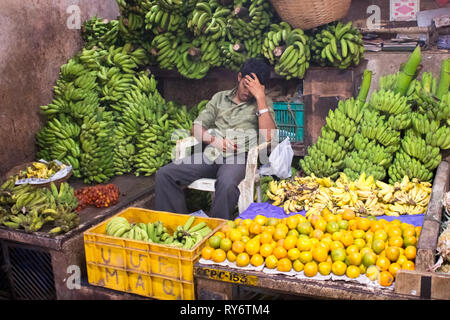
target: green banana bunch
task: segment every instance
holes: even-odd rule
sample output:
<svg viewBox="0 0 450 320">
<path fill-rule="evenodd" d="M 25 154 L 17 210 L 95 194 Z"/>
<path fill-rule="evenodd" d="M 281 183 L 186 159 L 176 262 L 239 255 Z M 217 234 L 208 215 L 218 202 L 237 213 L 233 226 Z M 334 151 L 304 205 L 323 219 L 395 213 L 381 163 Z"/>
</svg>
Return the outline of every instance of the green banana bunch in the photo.
<svg viewBox="0 0 450 320">
<path fill-rule="evenodd" d="M 131 226 L 126 218 L 118 216 L 116 216 L 109 220 L 107 224 L 106 225 L 106 234 L 110 236 L 116 237 L 120 237 L 132 229 L 132 226 Z"/>
<path fill-rule="evenodd" d="M 388 148 L 382 146 L 376 143 L 376 140 L 371 140 L 364 138 L 361 134 L 357 133 L 354 138 L 355 144 L 356 156 L 371 162 L 376 165 L 385 167 L 385 168 L 389 166 L 393 159 L 392 150 Z"/>
<path fill-rule="evenodd" d="M 339 172 L 344 164 L 343 161 L 334 162 L 324 154 L 314 145 L 310 147 L 309 146 L 307 155 L 302 159 L 301 158 L 299 162 L 302 169 L 307 175 L 313 174 L 319 177 L 329 177 L 335 179 L 339 174 Z"/>
<path fill-rule="evenodd" d="M 212 67 L 217 67 L 221 66 L 222 62 L 220 47 L 220 43 L 217 41 L 209 41 L 207 37 L 203 35 L 194 39 L 192 43 L 195 47 L 199 48 L 201 52 L 201 61 L 208 64 Z"/>
<path fill-rule="evenodd" d="M 187 78 L 192 79 L 200 79 L 204 77 L 208 72 L 210 68 L 210 64 L 202 60 L 203 54 L 200 48 L 196 47 L 194 43 L 185 42 L 180 45 L 177 51 L 178 58 L 180 57 L 176 65 L 178 72 Z"/>
<path fill-rule="evenodd" d="M 338 102 L 338 106 L 337 108 L 342 110 L 348 118 L 349 118 L 355 122 L 355 124 L 359 124 L 363 116 L 363 112 L 362 111 L 367 108 L 369 104 L 367 103 L 368 102 L 364 103 L 352 97 L 350 98 L 345 100 L 341 100 Z"/>
<path fill-rule="evenodd" d="M 324 154 L 335 162 L 339 162 L 339 161 L 343 160 L 347 153 L 345 149 L 338 144 L 333 140 L 329 140 L 322 137 L 319 137 L 315 144 L 316 147 Z"/>
<path fill-rule="evenodd" d="M 372 176 L 378 180 L 383 180 L 386 176 L 386 169 L 381 165 L 374 164 L 372 161 L 362 156 L 363 152 L 359 151 L 357 152 L 353 152 L 348 155 L 344 160 L 345 167 L 343 171 L 350 179 L 355 180 L 359 178 L 364 171 L 367 176 Z"/>
<path fill-rule="evenodd" d="M 312 61 L 322 66 L 334 66 L 344 70 L 352 65 L 358 65 L 364 53 L 364 47 L 362 39 L 362 36 L 356 28 L 352 27 L 352 22 L 349 22 L 345 25 L 339 22 L 326 25 L 313 32 L 314 37 L 311 44 L 312 56 Z"/>
<path fill-rule="evenodd" d="M 348 138 L 341 135 L 338 135 L 337 132 L 325 126 L 324 125 L 321 129 L 321 137 L 327 140 L 334 141 L 339 146 L 344 149 L 344 150 L 349 151 L 353 150 L 354 146 L 354 138 L 352 137 L 348 137 Z M 356 133 L 355 136 L 357 135 Z"/>
<path fill-rule="evenodd" d="M 271 24 L 273 13 L 269 2 L 264 0 L 245 0 L 235 4 L 233 12 L 227 18 L 227 22 L 232 34 L 240 39 L 248 39 L 260 36 L 264 30 Z"/>
<path fill-rule="evenodd" d="M 247 60 L 248 54 L 245 50 L 244 45 L 238 43 L 234 43 L 227 41 L 223 41 L 220 48 L 222 60 L 222 65 L 229 69 L 235 71 L 239 71 L 242 64 Z"/>
<path fill-rule="evenodd" d="M 425 135 L 425 140 L 427 144 L 434 147 L 438 147 L 443 150 L 449 149 L 450 147 L 450 126 L 446 125 L 444 125 L 440 127 L 434 132 L 427 132 Z"/>
<path fill-rule="evenodd" d="M 287 22 L 280 22 L 280 24 L 271 24 L 269 32 L 265 35 L 262 47 L 262 53 L 269 61 L 273 65 L 275 70 L 278 74 L 286 77 L 286 79 L 297 78 L 303 78 L 309 66 L 310 57 L 309 38 L 301 29 L 293 29 Z"/>
<path fill-rule="evenodd" d="M 197 105 L 196 105 L 189 109 L 188 114 L 189 112 L 189 118 L 193 120 L 195 120 L 201 112 L 205 109 L 207 104 L 209 101 L 208 99 L 200 101 Z"/>
<path fill-rule="evenodd" d="M 433 175 L 432 171 L 428 170 L 421 162 L 411 157 L 403 151 L 401 150 L 395 154 L 395 158 L 392 165 L 388 168 L 389 178 L 389 183 L 393 184 L 396 182 L 401 182 L 404 176 L 407 175 L 411 179 L 416 178 L 420 181 L 431 182 Z"/>
<path fill-rule="evenodd" d="M 118 20 L 99 19 L 96 15 L 83 24 L 81 32 L 82 33 L 82 37 L 85 42 L 85 46 L 88 48 L 92 48 L 94 46 L 105 48 L 112 45 L 116 45 L 120 41 L 118 24 L 120 24 Z"/>
<path fill-rule="evenodd" d="M 431 171 L 437 167 L 440 163 L 442 159 L 440 152 L 440 148 L 429 145 L 426 142 L 423 138 L 415 136 L 407 136 L 402 139 L 402 151 L 408 155 L 420 161 L 427 169 Z"/>
<path fill-rule="evenodd" d="M 173 69 L 176 65 L 177 49 L 180 44 L 180 40 L 174 35 L 170 33 L 166 32 L 158 35 L 153 38 L 152 43 L 152 47 L 151 54 L 156 57 L 156 61 L 161 68 L 169 70 Z"/>
<path fill-rule="evenodd" d="M 179 0 L 171 1 L 172 5 L 169 5 L 168 0 L 158 0 L 151 8 L 148 12 L 145 17 L 145 29 L 151 31 L 155 34 L 160 34 L 165 32 L 180 33 L 178 32 L 184 33 L 183 26 L 186 24 L 186 20 L 181 9 L 182 9 L 182 1 Z"/>
<path fill-rule="evenodd" d="M 411 122 L 413 131 L 420 135 L 424 135 L 429 132 L 436 132 L 437 130 L 440 126 L 440 122 L 435 120 L 429 120 L 427 116 L 418 112 L 412 112 L 411 115 Z"/>
<path fill-rule="evenodd" d="M 369 102 L 370 107 L 388 115 L 397 115 L 411 112 L 411 107 L 408 102 L 406 97 L 402 96 L 398 93 L 397 94 L 392 91 L 379 90 L 372 93 Z"/>
<path fill-rule="evenodd" d="M 326 119 L 326 127 L 337 132 L 339 134 L 347 138 L 354 136 L 358 129 L 358 126 L 356 122 L 345 115 L 344 110 L 338 108 L 334 110 L 330 110 L 328 115 Z"/>
<path fill-rule="evenodd" d="M 208 1 L 201 1 L 197 2 L 193 11 L 187 20 L 187 28 L 192 31 L 195 38 L 201 35 L 205 35 L 210 41 L 217 41 L 224 38 L 226 36 L 227 24 L 227 17 L 230 13 L 230 9 L 223 7 L 216 1 L 212 0 Z"/>
<path fill-rule="evenodd" d="M 361 124 L 360 131 L 363 137 L 373 140 L 375 139 L 385 147 L 392 147 L 391 151 L 395 151 L 399 148 L 401 136 L 399 131 L 393 129 L 387 124 L 385 120 L 385 116 L 380 114 L 377 110 L 369 109 L 364 110 L 364 115 Z"/>
<path fill-rule="evenodd" d="M 48 233 L 53 236 L 62 233 L 66 233 L 75 228 L 79 225 L 80 219 L 79 215 L 75 212 L 68 206 L 64 205 L 57 205 L 57 215 L 53 217 L 53 223 L 55 227 L 51 229 Z"/>
</svg>

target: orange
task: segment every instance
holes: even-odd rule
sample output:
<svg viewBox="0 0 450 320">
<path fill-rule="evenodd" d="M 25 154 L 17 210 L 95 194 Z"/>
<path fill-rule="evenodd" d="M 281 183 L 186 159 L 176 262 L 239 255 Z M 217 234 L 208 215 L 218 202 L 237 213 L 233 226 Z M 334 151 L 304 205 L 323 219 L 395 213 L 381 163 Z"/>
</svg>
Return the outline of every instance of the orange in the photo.
<svg viewBox="0 0 450 320">
<path fill-rule="evenodd" d="M 309 235 L 313 230 L 313 228 L 310 222 L 308 220 L 307 222 L 299 223 L 297 226 L 297 230 L 299 233 L 300 234 L 304 234 Z"/>
<path fill-rule="evenodd" d="M 380 273 L 379 268 L 374 265 L 370 265 L 372 266 L 367 267 L 365 275 L 372 281 L 378 280 L 380 275 Z"/>
<path fill-rule="evenodd" d="M 210 260 L 212 257 L 212 253 L 214 252 L 214 248 L 207 246 L 202 249 L 201 254 L 202 258 L 206 260 Z"/>
<path fill-rule="evenodd" d="M 404 254 L 408 260 L 414 260 L 416 256 L 416 247 L 414 246 L 407 246 L 404 251 Z"/>
<path fill-rule="evenodd" d="M 260 244 L 258 240 L 252 239 L 245 244 L 245 250 L 249 255 L 253 255 L 259 253 L 260 248 Z"/>
<path fill-rule="evenodd" d="M 213 248 L 216 249 L 220 247 L 220 243 L 222 238 L 218 235 L 216 234 L 212 236 L 211 236 L 208 241 L 209 245 Z"/>
<path fill-rule="evenodd" d="M 298 240 L 296 236 L 290 235 L 286 237 L 283 243 L 283 247 L 287 250 L 291 249 L 295 247 L 296 247 L 297 240 Z"/>
<path fill-rule="evenodd" d="M 237 230 L 239 230 L 242 236 L 249 236 L 249 231 L 247 226 L 245 226 L 241 225 L 237 227 Z"/>
<path fill-rule="evenodd" d="M 322 239 L 316 246 L 313 247 L 321 247 L 325 249 L 327 253 L 329 250 L 330 245 L 327 241 L 323 241 L 326 240 L 326 239 Z"/>
<path fill-rule="evenodd" d="M 388 258 L 381 256 L 377 258 L 376 265 L 381 271 L 385 271 L 388 270 L 389 266 L 390 266 L 390 262 Z"/>
<path fill-rule="evenodd" d="M 329 248 L 331 251 L 338 248 L 344 248 L 344 245 L 339 241 L 332 241 L 331 245 L 330 243 L 330 248 Z"/>
<path fill-rule="evenodd" d="M 347 266 L 344 262 L 340 261 L 336 261 L 332 263 L 332 273 L 338 276 L 341 276 L 345 274 L 347 267 Z"/>
<path fill-rule="evenodd" d="M 312 241 L 308 238 L 303 237 L 299 237 L 296 244 L 297 248 L 301 251 L 308 251 L 312 249 Z"/>
<path fill-rule="evenodd" d="M 315 261 L 319 262 L 323 262 L 327 260 L 328 252 L 329 251 L 325 248 L 321 246 L 318 246 L 312 249 L 312 256 Z"/>
<path fill-rule="evenodd" d="M 403 246 L 403 238 L 400 236 L 392 236 L 394 237 L 390 237 L 388 241 L 388 245 L 391 246 L 399 247 L 399 248 Z"/>
<path fill-rule="evenodd" d="M 228 238 L 225 238 L 221 240 L 220 244 L 220 248 L 226 252 L 230 250 L 231 250 L 232 245 L 232 241 Z"/>
<path fill-rule="evenodd" d="M 213 235 L 218 236 L 223 239 L 224 237 L 225 239 L 225 233 L 221 231 L 218 231 Z"/>
<path fill-rule="evenodd" d="M 260 236 L 260 240 L 261 244 L 264 244 L 271 243 L 273 240 L 272 234 L 268 231 L 263 231 Z"/>
<path fill-rule="evenodd" d="M 304 264 L 305 264 L 312 261 L 313 260 L 312 253 L 311 251 L 303 251 L 300 253 L 299 260 Z"/>
<path fill-rule="evenodd" d="M 355 245 L 351 245 L 347 247 L 346 250 L 347 255 L 349 255 L 351 253 L 359 253 L 360 249 Z"/>
<path fill-rule="evenodd" d="M 353 244 L 354 239 L 352 234 L 349 232 L 345 232 L 341 237 L 341 242 L 345 245 L 343 246 L 347 247 Z"/>
<path fill-rule="evenodd" d="M 275 228 L 278 229 L 284 230 L 286 234 L 289 230 L 289 229 L 285 223 L 280 223 L 276 225 Z M 282 222 L 285 221 L 287 220 L 282 220 Z"/>
<path fill-rule="evenodd" d="M 272 245 L 268 243 L 265 243 L 260 246 L 260 254 L 265 258 L 272 254 L 273 250 L 273 249 Z"/>
<path fill-rule="evenodd" d="M 288 233 L 287 232 L 287 236 L 293 235 L 294 236 L 298 237 L 299 235 L 298 231 L 295 229 L 290 229 Z"/>
<path fill-rule="evenodd" d="M 405 248 L 409 246 L 415 246 L 417 244 L 417 240 L 415 236 L 413 234 L 412 236 L 408 235 L 403 237 L 403 241 Z"/>
<path fill-rule="evenodd" d="M 229 234 L 229 233 L 232 228 L 231 225 L 229 225 L 228 223 L 224 225 L 220 230 L 222 232 L 226 235 L 227 238 Z"/>
<path fill-rule="evenodd" d="M 235 241 L 241 240 L 242 236 L 242 234 L 240 230 L 238 229 L 231 229 L 229 232 L 229 236 L 230 240 Z"/>
<path fill-rule="evenodd" d="M 212 255 L 211 257 L 213 261 L 219 263 L 225 261 L 226 257 L 226 255 L 225 251 L 219 248 L 220 249 L 215 249 L 213 253 L 212 251 Z"/>
<path fill-rule="evenodd" d="M 346 230 L 348 230 L 349 226 L 349 224 L 347 220 L 342 220 L 342 219 L 338 221 L 338 223 L 339 229 Z"/>
<path fill-rule="evenodd" d="M 288 231 L 283 229 L 284 228 L 278 228 L 276 227 L 273 234 L 273 238 L 276 242 L 277 241 L 281 239 L 284 239 L 286 236 Z"/>
<path fill-rule="evenodd" d="M 401 254 L 400 255 L 397 261 L 395 262 L 402 266 L 404 263 L 408 261 L 408 260 L 405 255 Z"/>
<path fill-rule="evenodd" d="M 256 223 L 262 226 L 265 225 L 268 220 L 269 219 L 265 216 L 259 214 L 252 220 Z"/>
<path fill-rule="evenodd" d="M 257 267 L 262 265 L 264 263 L 264 259 L 265 260 L 263 256 L 259 254 L 256 254 L 251 257 L 250 262 L 253 266 Z"/>
<path fill-rule="evenodd" d="M 332 234 L 337 231 L 339 230 L 339 226 L 338 222 L 334 221 L 329 221 L 327 224 L 326 230 L 327 232 Z"/>
<path fill-rule="evenodd" d="M 411 270 L 415 270 L 415 266 L 414 262 L 408 260 L 404 262 L 401 266 L 402 269 Z"/>
<path fill-rule="evenodd" d="M 379 230 L 378 230 L 374 232 L 374 238 L 372 239 L 376 240 L 380 240 L 385 241 L 388 239 L 388 235 L 386 231 L 383 229 Z"/>
<path fill-rule="evenodd" d="M 415 233 L 416 238 L 419 238 L 421 231 L 422 227 L 421 226 L 417 226 L 416 228 L 415 226 L 416 235 Z"/>
<path fill-rule="evenodd" d="M 354 245 L 358 247 L 360 249 L 364 248 L 366 244 L 365 240 L 361 238 L 356 238 L 358 239 L 354 239 Z"/>
<path fill-rule="evenodd" d="M 371 231 L 369 231 L 365 233 L 364 240 L 368 243 L 372 241 L 373 241 L 373 237 L 374 233 Z"/>
<path fill-rule="evenodd" d="M 395 262 L 393 263 L 391 263 L 388 269 L 388 270 L 394 277 L 395 278 L 397 274 L 397 272 L 401 269 L 401 265 Z"/>
<path fill-rule="evenodd" d="M 380 275 L 379 276 L 379 284 L 383 286 L 388 286 L 392 285 L 393 281 L 394 281 L 394 277 L 393 276 L 390 272 L 386 271 L 381 271 Z"/>
<path fill-rule="evenodd" d="M 287 255 L 287 251 L 284 247 L 280 246 L 278 246 L 273 249 L 273 256 L 274 254 L 276 258 L 279 259 L 285 258 Z"/>
<path fill-rule="evenodd" d="M 375 265 L 377 260 L 377 255 L 373 252 L 367 252 L 363 255 L 362 259 L 362 263 L 367 267 L 372 266 L 370 265 Z"/>
<path fill-rule="evenodd" d="M 353 233 L 351 233 L 354 239 L 359 239 L 359 238 L 363 239 L 365 236 L 365 232 L 362 230 L 358 229 L 353 231 L 351 232 Z"/>
<path fill-rule="evenodd" d="M 388 231 L 388 235 L 390 239 L 391 238 L 395 236 L 402 236 L 402 229 L 401 231 L 400 227 L 396 226 L 391 226 Z"/>
<path fill-rule="evenodd" d="M 320 243 L 320 240 L 316 238 L 310 238 L 312 245 L 312 247 L 318 246 L 316 245 Z"/>
<path fill-rule="evenodd" d="M 298 216 L 299 215 L 292 215 L 287 218 L 286 223 L 289 229 L 294 229 L 296 228 L 299 221 Z"/>
<path fill-rule="evenodd" d="M 249 219 L 245 219 L 241 221 L 241 225 L 248 227 L 253 221 L 254 220 L 247 218 Z"/>
<path fill-rule="evenodd" d="M 287 258 L 283 258 L 279 260 L 278 261 L 277 266 L 277 270 L 281 272 L 287 272 L 291 271 L 292 267 L 292 261 Z"/>
<path fill-rule="evenodd" d="M 383 229 L 383 224 L 381 222 L 377 221 L 375 221 L 372 225 L 370 229 L 370 231 L 375 232 L 375 231 Z"/>
<path fill-rule="evenodd" d="M 332 235 L 332 240 L 336 241 L 340 241 L 343 233 L 342 231 L 336 231 L 338 232 L 334 232 Z"/>
<path fill-rule="evenodd" d="M 263 232 L 265 231 L 271 234 L 272 235 L 273 235 L 275 228 L 274 226 L 264 226 L 263 228 Z"/>
<path fill-rule="evenodd" d="M 400 250 L 398 247 L 392 246 L 390 246 L 385 249 L 385 256 L 392 262 L 397 261 L 400 255 Z"/>
<path fill-rule="evenodd" d="M 304 265 L 301 261 L 297 259 L 298 260 L 293 261 L 293 269 L 297 272 L 299 272 L 303 271 L 304 267 Z"/>
<path fill-rule="evenodd" d="M 320 274 L 325 276 L 330 274 L 332 266 L 332 263 L 328 261 L 324 261 L 326 262 L 320 262 L 318 266 L 318 271 Z"/>
<path fill-rule="evenodd" d="M 231 250 L 230 249 L 227 253 L 227 260 L 231 262 L 235 262 L 237 257 L 235 253 Z"/>
<path fill-rule="evenodd" d="M 356 278 L 360 275 L 360 271 L 359 266 L 353 265 L 351 265 L 347 267 L 346 272 L 346 276 L 350 278 Z"/>
<path fill-rule="evenodd" d="M 288 250 L 287 254 L 288 258 L 292 261 L 296 260 L 300 257 L 301 251 L 300 253 L 299 249 L 295 248 L 292 248 Z"/>
<path fill-rule="evenodd" d="M 243 253 L 239 253 L 236 258 L 236 265 L 240 267 L 245 267 L 249 264 L 250 260 L 250 259 L 249 255 L 245 252 L 241 252 Z"/>
<path fill-rule="evenodd" d="M 331 251 L 331 257 L 333 262 L 338 261 L 344 261 L 346 257 L 346 253 L 344 249 L 342 248 L 337 248 Z"/>
<path fill-rule="evenodd" d="M 403 237 L 410 236 L 415 236 L 416 232 L 414 226 L 410 225 L 409 225 L 405 227 L 404 228 L 402 234 Z"/>
<path fill-rule="evenodd" d="M 268 226 L 275 226 L 281 221 L 277 218 L 271 217 L 267 219 L 266 224 Z"/>
<path fill-rule="evenodd" d="M 273 269 L 277 267 L 278 259 L 273 255 L 269 255 L 271 256 L 266 257 L 265 262 L 265 267 L 270 268 L 268 269 Z"/>
<path fill-rule="evenodd" d="M 308 223 L 309 221 L 311 225 L 315 227 L 315 224 L 321 219 L 323 218 L 318 214 L 313 214 L 308 217 Z"/>
<path fill-rule="evenodd" d="M 361 253 L 357 252 L 353 252 L 349 254 L 348 255 L 348 261 L 350 265 L 360 266 L 358 265 L 360 265 L 362 261 L 362 257 Z"/>
<path fill-rule="evenodd" d="M 342 219 L 346 220 L 348 220 L 346 221 L 351 220 L 355 218 L 355 214 L 353 210 L 349 209 L 347 209 L 347 208 L 343 210 L 342 215 Z"/>
<path fill-rule="evenodd" d="M 310 277 L 314 277 L 318 272 L 318 267 L 316 262 L 312 261 L 310 262 L 306 262 L 308 263 L 304 264 L 304 269 L 303 269 L 305 276 Z"/>
<path fill-rule="evenodd" d="M 323 232 L 325 232 L 327 227 L 327 223 L 324 219 L 320 219 L 315 223 L 314 227 L 315 229 L 320 230 Z"/>
<path fill-rule="evenodd" d="M 349 220 L 349 229 L 347 229 L 352 231 L 357 229 L 357 220 L 355 219 L 351 219 L 353 220 Z"/>
<path fill-rule="evenodd" d="M 262 225 L 259 224 L 255 222 L 252 222 L 249 226 L 249 230 L 250 234 L 255 235 L 260 234 L 262 231 Z"/>
<path fill-rule="evenodd" d="M 358 218 L 356 223 L 357 229 L 364 230 L 362 231 L 366 231 L 370 228 L 371 224 L 371 221 L 369 219 L 360 217 Z"/>
<path fill-rule="evenodd" d="M 318 229 L 314 229 L 311 233 L 310 237 L 311 236 L 313 238 L 319 239 L 319 240 L 323 238 L 324 234 L 323 231 L 322 231 Z"/>
<path fill-rule="evenodd" d="M 337 222 L 337 218 L 336 217 L 333 213 L 329 212 L 330 211 L 326 208 L 323 210 L 327 209 L 329 213 L 326 213 L 322 215 L 325 220 L 325 221 L 330 222 L 332 221 Z"/>
<path fill-rule="evenodd" d="M 241 218 L 238 218 L 234 220 L 235 225 L 238 226 L 241 224 L 242 220 Z"/>
<path fill-rule="evenodd" d="M 241 253 L 245 251 L 245 243 L 239 240 L 233 242 L 232 247 L 232 251 L 236 254 L 237 254 Z"/>
<path fill-rule="evenodd" d="M 241 240 L 244 244 L 248 242 L 251 238 L 249 236 L 245 235 L 243 235 L 241 239 Z"/>
<path fill-rule="evenodd" d="M 380 254 L 385 248 L 385 242 L 382 240 L 378 239 L 374 239 L 372 243 L 372 247 L 373 251 L 377 254 Z"/>
</svg>

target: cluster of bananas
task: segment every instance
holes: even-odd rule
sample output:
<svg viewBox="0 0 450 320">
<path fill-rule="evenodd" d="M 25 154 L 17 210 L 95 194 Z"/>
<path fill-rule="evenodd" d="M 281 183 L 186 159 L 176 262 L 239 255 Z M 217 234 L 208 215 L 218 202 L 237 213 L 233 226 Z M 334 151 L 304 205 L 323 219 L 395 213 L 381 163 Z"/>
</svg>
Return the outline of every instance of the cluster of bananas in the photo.
<svg viewBox="0 0 450 320">
<path fill-rule="evenodd" d="M 101 183 L 109 180 L 114 174 L 114 169 L 113 154 L 115 143 L 113 139 L 114 125 L 114 120 L 112 112 L 104 111 L 104 107 L 100 107 L 97 111 L 89 117 L 85 117 L 81 127 L 82 131 L 79 138 L 81 147 L 83 151 L 80 157 L 80 171 L 85 183 L 90 183 L 94 182 Z"/>
<path fill-rule="evenodd" d="M 352 22 L 349 22 L 345 25 L 340 22 L 329 24 L 314 32 L 311 44 L 312 60 L 313 61 L 322 66 L 333 66 L 344 70 L 352 65 L 358 65 L 364 52 L 364 44 L 362 38 L 362 36 L 357 29 L 352 27 Z"/>
<path fill-rule="evenodd" d="M 441 163 L 442 158 L 439 147 L 434 147 L 426 142 L 423 138 L 417 136 L 411 135 L 407 135 L 402 140 L 402 150 L 411 157 L 415 158 L 424 164 L 427 169 L 432 171 Z"/>
<path fill-rule="evenodd" d="M 293 28 L 287 23 L 283 21 L 278 24 L 270 24 L 270 30 L 264 37 L 262 48 L 262 53 L 274 67 L 275 71 L 280 75 L 285 76 L 286 79 L 290 79 L 294 77 L 303 78 L 309 66 L 310 57 L 309 38 L 300 28 Z"/>
<path fill-rule="evenodd" d="M 375 140 L 379 143 L 386 147 L 392 147 L 389 149 L 393 152 L 399 149 L 401 137 L 400 131 L 398 131 L 393 129 L 388 125 L 386 120 L 386 116 L 381 114 L 377 111 L 372 109 L 365 109 L 363 117 L 361 124 L 360 132 L 362 136 L 370 140 Z"/>
<path fill-rule="evenodd" d="M 369 102 L 370 107 L 383 113 L 391 115 L 398 115 L 408 113 L 411 111 L 411 107 L 407 100 L 406 96 L 401 96 L 400 93 L 396 93 L 393 91 L 387 90 L 379 90 L 372 93 Z"/>
<path fill-rule="evenodd" d="M 74 190 L 66 183 L 61 183 L 59 190 L 52 182 L 51 189 L 36 187 L 29 184 L 15 185 L 16 176 L 11 176 L 0 188 L 0 223 L 9 228 L 16 229 L 22 229 L 28 232 L 36 232 L 41 230 L 47 223 L 53 227 L 48 233 L 52 235 L 57 233 L 54 228 L 62 228 L 66 232 L 77 226 L 79 222 L 79 216 L 73 211 L 78 205 L 78 201 L 74 194 Z M 69 213 L 71 217 L 70 221 L 66 219 Z"/>
<path fill-rule="evenodd" d="M 392 166 L 390 166 L 388 170 L 389 176 L 389 181 L 391 184 L 400 181 L 403 176 L 406 175 L 409 177 L 418 178 L 420 181 L 431 182 L 433 177 L 433 172 L 428 169 L 418 160 L 410 156 L 402 149 L 396 152 Z"/>
<path fill-rule="evenodd" d="M 176 59 L 177 57 L 177 49 L 180 45 L 180 41 L 178 37 L 171 33 L 167 32 L 158 35 L 153 38 L 152 43 L 152 47 L 151 54 L 156 58 L 156 62 L 161 68 L 169 70 L 173 69 L 177 63 Z"/>
<path fill-rule="evenodd" d="M 145 241 L 152 243 L 161 244 L 189 250 L 191 249 L 212 231 L 206 224 L 204 221 L 192 226 L 195 220 L 195 216 L 190 216 L 184 225 L 178 226 L 172 235 L 167 228 L 161 221 L 150 222 L 146 224 L 144 223 L 129 223 L 127 219 L 123 217 L 114 217 L 106 224 L 106 234 L 110 236 L 126 238 L 134 240 Z"/>
<path fill-rule="evenodd" d="M 263 0 L 247 0 L 245 1 L 240 1 L 235 6 L 232 14 L 228 20 L 228 24 L 233 35 L 241 39 L 249 39 L 253 37 L 257 37 L 263 33 L 263 30 L 267 28 L 271 23 L 273 15 L 272 11 L 268 2 Z"/>
<path fill-rule="evenodd" d="M 118 29 L 119 21 L 117 20 L 100 19 L 96 15 L 83 24 L 81 32 L 82 32 L 82 37 L 84 41 L 87 48 L 91 48 L 94 46 L 105 48 L 111 45 L 115 45 L 119 40 L 119 27 Z"/>
<path fill-rule="evenodd" d="M 67 166 L 63 164 L 59 165 L 54 161 L 47 164 L 42 162 L 34 162 L 24 170 L 18 173 L 17 176 L 18 179 L 27 178 L 31 178 L 48 179 L 54 175 L 57 172 L 61 170 Z"/>
<path fill-rule="evenodd" d="M 176 65 L 178 72 L 187 78 L 194 79 L 200 79 L 204 77 L 208 72 L 211 66 L 208 62 L 204 61 L 203 57 L 207 54 L 199 49 L 194 42 L 185 42 L 178 47 L 178 52 L 177 56 L 179 57 Z M 219 51 L 217 47 L 215 47 L 215 51 L 217 54 L 215 58 L 218 58 Z"/>
<path fill-rule="evenodd" d="M 386 169 L 381 165 L 374 163 L 376 161 L 371 158 L 370 152 L 377 147 L 373 145 L 366 150 L 360 150 L 356 152 L 352 152 L 345 157 L 344 162 L 344 167 L 343 171 L 350 179 L 355 179 L 361 175 L 361 173 L 366 173 L 369 175 L 373 176 L 377 179 L 383 180 L 386 176 Z M 384 155 L 384 151 L 376 150 L 382 155 Z M 377 161 L 382 162 L 382 159 Z M 379 154 L 378 157 L 381 158 Z"/>
<path fill-rule="evenodd" d="M 177 33 L 182 27 L 182 25 L 186 23 L 186 20 L 182 13 L 183 1 L 179 0 L 160 0 L 155 2 L 155 3 L 147 13 L 145 16 L 145 29 L 151 31 L 156 34 L 159 34 L 167 31 Z"/>
<path fill-rule="evenodd" d="M 274 181 L 269 181 L 269 188 L 266 192 L 268 198 L 272 200 L 272 204 L 283 208 L 286 214 L 307 210 L 306 215 L 320 214 L 325 210 L 334 214 L 342 213 L 346 209 L 352 210 L 359 216 L 377 216 L 384 215 L 397 216 L 405 214 L 423 214 L 426 210 L 430 199 L 431 189 L 431 184 L 427 182 L 421 182 L 417 179 L 410 180 L 406 175 L 400 181 L 390 185 L 364 173 L 354 180 L 342 172 L 335 181 L 328 177 L 319 178 L 314 175 L 303 177 L 295 177 L 288 180 Z"/>
<path fill-rule="evenodd" d="M 220 46 L 221 55 L 223 59 L 222 65 L 234 71 L 239 71 L 240 67 L 245 61 L 247 59 L 246 50 L 245 46 L 239 43 L 234 43 L 227 41 L 223 41 Z"/>
<path fill-rule="evenodd" d="M 188 18 L 187 23 L 188 29 L 192 31 L 195 36 L 205 35 L 209 41 L 216 41 L 225 37 L 227 33 L 227 18 L 231 11 L 231 10 L 220 5 L 217 1 L 212 0 L 210 1 L 202 1 L 198 2 Z"/>
</svg>

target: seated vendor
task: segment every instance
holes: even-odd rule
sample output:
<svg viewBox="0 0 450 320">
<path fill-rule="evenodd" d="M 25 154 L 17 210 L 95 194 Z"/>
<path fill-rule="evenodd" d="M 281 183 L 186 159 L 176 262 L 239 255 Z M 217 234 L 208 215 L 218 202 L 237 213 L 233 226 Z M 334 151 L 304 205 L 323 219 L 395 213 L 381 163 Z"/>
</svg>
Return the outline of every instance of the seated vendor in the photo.
<svg viewBox="0 0 450 320">
<path fill-rule="evenodd" d="M 215 193 L 209 216 L 219 218 L 230 219 L 239 198 L 240 192 L 237 185 L 245 178 L 247 152 L 252 147 L 265 141 L 270 141 L 276 135 L 276 127 L 272 100 L 265 95 L 265 85 L 270 75 L 270 67 L 263 59 L 249 59 L 243 64 L 237 77 L 238 83 L 236 87 L 231 90 L 222 91 L 215 94 L 194 122 L 192 129 L 192 134 L 197 140 L 202 142 L 201 149 L 195 151 L 191 156 L 169 164 L 159 169 L 156 174 L 156 185 L 155 206 L 156 210 L 180 213 L 188 213 L 183 188 L 201 178 L 209 178 L 216 179 L 215 186 Z"/>
</svg>

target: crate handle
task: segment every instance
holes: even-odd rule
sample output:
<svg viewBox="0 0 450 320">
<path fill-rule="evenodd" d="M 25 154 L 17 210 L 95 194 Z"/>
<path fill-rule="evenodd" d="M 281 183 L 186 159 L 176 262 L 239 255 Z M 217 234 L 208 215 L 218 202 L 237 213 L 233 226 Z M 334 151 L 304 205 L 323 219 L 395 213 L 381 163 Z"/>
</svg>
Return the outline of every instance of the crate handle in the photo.
<svg viewBox="0 0 450 320">
<path fill-rule="evenodd" d="M 295 126 L 297 129 L 298 125 L 296 119 L 295 113 L 294 113 L 290 107 L 290 101 L 288 101 L 287 108 L 288 111 L 291 115 L 294 121 Z"/>
</svg>

